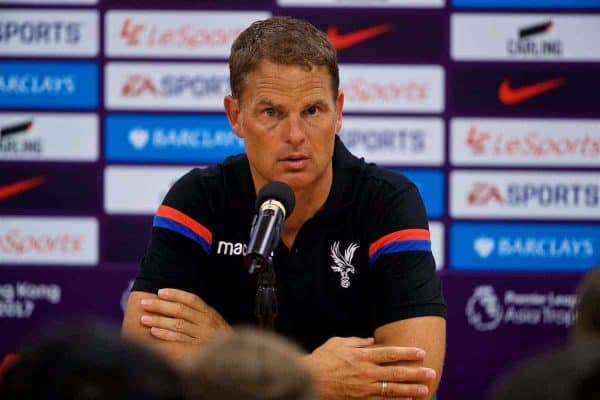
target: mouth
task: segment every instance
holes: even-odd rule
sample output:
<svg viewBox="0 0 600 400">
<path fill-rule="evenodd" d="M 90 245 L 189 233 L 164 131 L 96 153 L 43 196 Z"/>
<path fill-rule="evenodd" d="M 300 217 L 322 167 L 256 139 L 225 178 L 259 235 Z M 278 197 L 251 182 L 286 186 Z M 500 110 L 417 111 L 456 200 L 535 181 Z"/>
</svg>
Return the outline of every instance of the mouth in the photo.
<svg viewBox="0 0 600 400">
<path fill-rule="evenodd" d="M 302 170 L 308 164 L 309 157 L 299 154 L 293 154 L 279 159 L 279 162 L 283 165 L 285 169 L 289 170 L 294 171 Z"/>
</svg>

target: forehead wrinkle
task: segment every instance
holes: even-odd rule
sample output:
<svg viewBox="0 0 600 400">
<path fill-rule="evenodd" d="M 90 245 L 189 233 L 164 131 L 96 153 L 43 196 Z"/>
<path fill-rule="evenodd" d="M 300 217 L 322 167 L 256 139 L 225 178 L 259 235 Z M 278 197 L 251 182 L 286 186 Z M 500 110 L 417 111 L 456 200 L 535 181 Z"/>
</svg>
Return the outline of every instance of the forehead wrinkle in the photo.
<svg viewBox="0 0 600 400">
<path fill-rule="evenodd" d="M 304 105 L 320 102 L 325 103 L 327 95 L 326 91 L 326 87 L 320 79 L 303 80 L 297 83 L 288 81 L 292 85 L 281 84 L 281 79 L 271 79 L 267 78 L 258 80 L 256 84 L 255 99 L 257 104 L 268 104 L 276 106 L 281 105 L 277 99 L 286 99 L 298 97 L 302 100 L 299 101 Z"/>
</svg>

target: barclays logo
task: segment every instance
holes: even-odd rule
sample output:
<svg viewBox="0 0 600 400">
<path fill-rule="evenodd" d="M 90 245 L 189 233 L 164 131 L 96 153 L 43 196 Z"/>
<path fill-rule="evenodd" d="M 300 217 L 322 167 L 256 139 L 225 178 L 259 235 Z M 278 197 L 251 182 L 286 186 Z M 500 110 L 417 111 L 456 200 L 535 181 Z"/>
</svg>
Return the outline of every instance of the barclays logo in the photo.
<svg viewBox="0 0 600 400">
<path fill-rule="evenodd" d="M 573 270 L 580 271 L 600 264 L 600 225 L 526 224 L 517 223 L 513 224 L 456 223 L 451 228 L 452 267 L 456 269 L 497 270 Z"/>
<path fill-rule="evenodd" d="M 153 148 L 178 148 L 201 149 L 209 149 L 233 147 L 237 147 L 242 148 L 243 142 L 229 130 L 219 130 L 213 131 L 201 129 L 174 129 L 156 128 L 152 130 L 141 128 L 135 128 L 129 131 L 129 141 L 136 150 L 143 150 L 149 142 Z"/>
<path fill-rule="evenodd" d="M 111 115 L 106 118 L 106 155 L 108 160 L 131 161 L 170 161 L 215 163 L 222 161 L 225 157 L 244 152 L 243 141 L 234 134 L 229 126 L 227 119 L 223 116 L 163 116 L 137 115 Z"/>
<path fill-rule="evenodd" d="M 36 62 L 9 62 L 3 62 L 3 67 L 0 71 L 0 105 L 9 108 L 35 108 L 60 107 L 77 109 L 88 108 L 93 108 L 97 105 L 98 95 L 97 81 L 98 77 L 96 64 L 91 62 L 56 62 L 52 63 Z"/>
<path fill-rule="evenodd" d="M 593 238 L 588 238 L 532 237 L 501 237 L 496 240 L 488 236 L 480 236 L 474 240 L 473 247 L 477 254 L 484 259 L 488 258 L 495 249 L 497 257 L 512 257 L 512 256 L 552 258 L 561 257 L 579 257 L 586 258 L 593 257 L 595 252 L 593 244 Z"/>
</svg>

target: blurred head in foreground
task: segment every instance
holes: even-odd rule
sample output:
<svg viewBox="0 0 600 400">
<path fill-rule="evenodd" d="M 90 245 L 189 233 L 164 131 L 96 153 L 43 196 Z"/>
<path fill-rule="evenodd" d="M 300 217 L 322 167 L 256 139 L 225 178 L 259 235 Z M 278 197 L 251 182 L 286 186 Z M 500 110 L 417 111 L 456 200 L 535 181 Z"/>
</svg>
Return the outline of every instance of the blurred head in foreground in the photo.
<svg viewBox="0 0 600 400">
<path fill-rule="evenodd" d="M 600 267 L 596 267 L 584 275 L 577 290 L 578 297 L 577 316 L 574 332 L 574 336 L 575 340 L 600 340 Z"/>
<path fill-rule="evenodd" d="M 195 400 L 312 400 L 316 398 L 310 374 L 301 360 L 302 353 L 299 347 L 274 333 L 247 328 L 242 328 L 226 338 L 215 342 L 204 349 L 191 365 L 188 376 L 189 398 Z"/>
<path fill-rule="evenodd" d="M 85 324 L 62 329 L 41 342 L 23 351 L 18 360 L 7 372 L 0 384 L 0 398 L 5 400 L 12 399 L 64 399 L 108 400 L 119 399 L 171 399 L 176 400 L 184 398 L 183 381 L 177 374 L 163 359 L 139 345 L 122 340 L 118 333 L 106 327 L 95 324 Z"/>
<path fill-rule="evenodd" d="M 497 384 L 493 393 L 493 400 L 581 400 L 600 399 L 600 347 L 596 342 L 584 341 L 567 347 L 537 356 L 521 365 L 512 371 Z"/>
</svg>

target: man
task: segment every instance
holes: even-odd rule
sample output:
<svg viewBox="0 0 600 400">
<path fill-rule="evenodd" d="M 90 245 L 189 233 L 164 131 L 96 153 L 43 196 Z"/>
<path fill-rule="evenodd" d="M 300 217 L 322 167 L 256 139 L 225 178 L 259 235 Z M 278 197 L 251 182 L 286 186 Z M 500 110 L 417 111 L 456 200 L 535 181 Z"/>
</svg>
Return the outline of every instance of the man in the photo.
<svg viewBox="0 0 600 400">
<path fill-rule="evenodd" d="M 445 345 L 445 308 L 431 250 L 426 216 L 416 187 L 404 177 L 365 163 L 349 153 L 339 139 L 344 95 L 340 90 L 336 52 L 324 34 L 305 21 L 282 17 L 275 17 L 254 23 L 235 40 L 229 62 L 232 95 L 225 98 L 224 108 L 234 133 L 245 141 L 246 154 L 228 159 L 220 166 L 193 170 L 175 184 L 158 210 L 150 243 L 128 302 L 123 328 L 126 335 L 144 339 L 177 361 L 209 341 L 232 330 L 230 324 L 255 323 L 253 312 L 256 283 L 244 265 L 242 246 L 248 241 L 256 194 L 268 181 L 283 181 L 293 189 L 297 205 L 284 224 L 282 237 L 274 256 L 280 312 L 275 322 L 277 331 L 298 342 L 311 353 L 305 357 L 321 398 L 430 398 L 437 387 L 442 368 Z"/>
<path fill-rule="evenodd" d="M 316 400 L 312 379 L 309 371 L 301 360 L 302 353 L 300 348 L 276 334 L 249 328 L 238 329 L 235 334 L 208 344 L 198 357 L 192 361 L 187 375 L 188 399 L 196 400 Z"/>
</svg>

